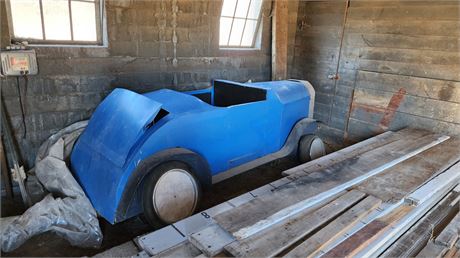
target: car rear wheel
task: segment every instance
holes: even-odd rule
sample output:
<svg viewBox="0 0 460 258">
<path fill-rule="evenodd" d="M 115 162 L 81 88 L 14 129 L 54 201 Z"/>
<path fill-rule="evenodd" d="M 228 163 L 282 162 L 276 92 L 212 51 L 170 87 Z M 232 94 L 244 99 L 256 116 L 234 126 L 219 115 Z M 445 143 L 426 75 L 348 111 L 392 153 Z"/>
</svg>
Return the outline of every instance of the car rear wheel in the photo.
<svg viewBox="0 0 460 258">
<path fill-rule="evenodd" d="M 318 136 L 314 135 L 306 135 L 301 138 L 299 142 L 298 155 L 299 161 L 303 163 L 307 162 L 325 155 L 325 153 L 326 155 L 325 146 L 323 142 Z"/>
<path fill-rule="evenodd" d="M 184 163 L 178 162 L 168 162 L 157 167 L 148 176 L 144 184 L 143 195 L 143 202 L 144 216 L 151 225 L 157 228 L 169 224 L 176 222 L 193 214 L 197 206 L 201 192 L 199 182 L 190 170 Z"/>
</svg>

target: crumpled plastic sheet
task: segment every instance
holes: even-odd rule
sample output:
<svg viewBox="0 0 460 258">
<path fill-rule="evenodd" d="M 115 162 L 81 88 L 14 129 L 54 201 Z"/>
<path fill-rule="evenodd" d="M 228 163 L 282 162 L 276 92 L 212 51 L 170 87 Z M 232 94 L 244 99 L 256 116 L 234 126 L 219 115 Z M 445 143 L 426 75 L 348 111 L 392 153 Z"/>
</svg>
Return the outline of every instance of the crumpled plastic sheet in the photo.
<svg viewBox="0 0 460 258">
<path fill-rule="evenodd" d="M 66 162 L 69 158 L 75 141 L 87 125 L 88 121 L 82 121 L 71 125 L 59 131 L 42 144 L 38 151 L 35 163 L 35 174 L 39 181 L 49 193 L 44 199 L 30 207 L 23 215 L 2 219 L 1 232 L 1 250 L 7 253 L 19 247 L 30 238 L 41 233 L 51 231 L 69 241 L 72 246 L 99 248 L 102 242 L 102 234 L 96 212 L 80 186 L 75 179 L 67 166 Z"/>
</svg>

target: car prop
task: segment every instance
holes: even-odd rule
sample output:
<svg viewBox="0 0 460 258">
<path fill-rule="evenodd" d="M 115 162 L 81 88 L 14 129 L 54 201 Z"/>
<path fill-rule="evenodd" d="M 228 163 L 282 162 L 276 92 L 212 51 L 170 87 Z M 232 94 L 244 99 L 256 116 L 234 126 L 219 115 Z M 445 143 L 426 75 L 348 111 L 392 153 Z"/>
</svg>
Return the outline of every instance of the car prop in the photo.
<svg viewBox="0 0 460 258">
<path fill-rule="evenodd" d="M 316 121 L 312 119 L 315 93 L 309 82 L 292 80 L 249 83 L 240 83 L 223 80 L 214 80 L 211 88 L 188 92 L 179 92 L 167 89 L 158 90 L 144 94 L 140 94 L 124 89 L 116 89 L 105 98 L 97 108 L 91 118 L 88 125 L 76 143 L 71 156 L 71 166 L 75 176 L 99 214 L 111 223 L 116 223 L 143 213 L 150 224 L 157 226 L 175 222 L 192 214 L 197 207 L 202 189 L 232 176 L 280 158 L 295 155 L 303 162 L 325 155 L 324 143 L 315 134 L 317 127 Z"/>
</svg>

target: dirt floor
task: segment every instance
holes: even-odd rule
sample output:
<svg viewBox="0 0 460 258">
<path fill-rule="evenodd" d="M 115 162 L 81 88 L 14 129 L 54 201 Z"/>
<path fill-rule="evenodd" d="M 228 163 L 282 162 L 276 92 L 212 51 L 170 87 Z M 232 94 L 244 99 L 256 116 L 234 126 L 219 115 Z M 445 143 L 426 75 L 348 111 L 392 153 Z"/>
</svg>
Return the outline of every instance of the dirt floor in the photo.
<svg viewBox="0 0 460 258">
<path fill-rule="evenodd" d="M 131 240 L 137 236 L 153 230 L 138 217 L 113 225 L 101 218 L 100 224 L 104 237 L 102 245 L 100 249 L 84 249 L 71 246 L 66 240 L 60 238 L 51 232 L 36 236 L 17 249 L 9 253 L 1 253 L 1 256 L 87 256 L 92 256 L 110 248 Z M 282 177 L 281 172 L 299 164 L 291 159 L 283 159 L 257 168 L 214 185 L 211 189 L 203 194 L 199 211 L 206 209 L 278 179 Z M 1 209 L 1 216 L 3 217 L 21 214 L 24 210 L 24 206 L 20 205 L 20 200 L 8 201 L 2 198 Z"/>
</svg>

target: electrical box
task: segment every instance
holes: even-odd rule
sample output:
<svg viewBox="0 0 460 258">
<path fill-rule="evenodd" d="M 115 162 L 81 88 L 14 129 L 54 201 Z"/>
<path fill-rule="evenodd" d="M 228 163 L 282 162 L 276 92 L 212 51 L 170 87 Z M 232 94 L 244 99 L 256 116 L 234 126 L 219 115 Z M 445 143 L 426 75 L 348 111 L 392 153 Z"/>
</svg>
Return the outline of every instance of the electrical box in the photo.
<svg viewBox="0 0 460 258">
<path fill-rule="evenodd" d="M 38 69 L 35 50 L 16 50 L 12 51 L 3 51 L 0 53 L 1 61 L 2 74 L 6 76 L 16 76 L 31 75 L 35 75 L 38 73 Z"/>
</svg>

